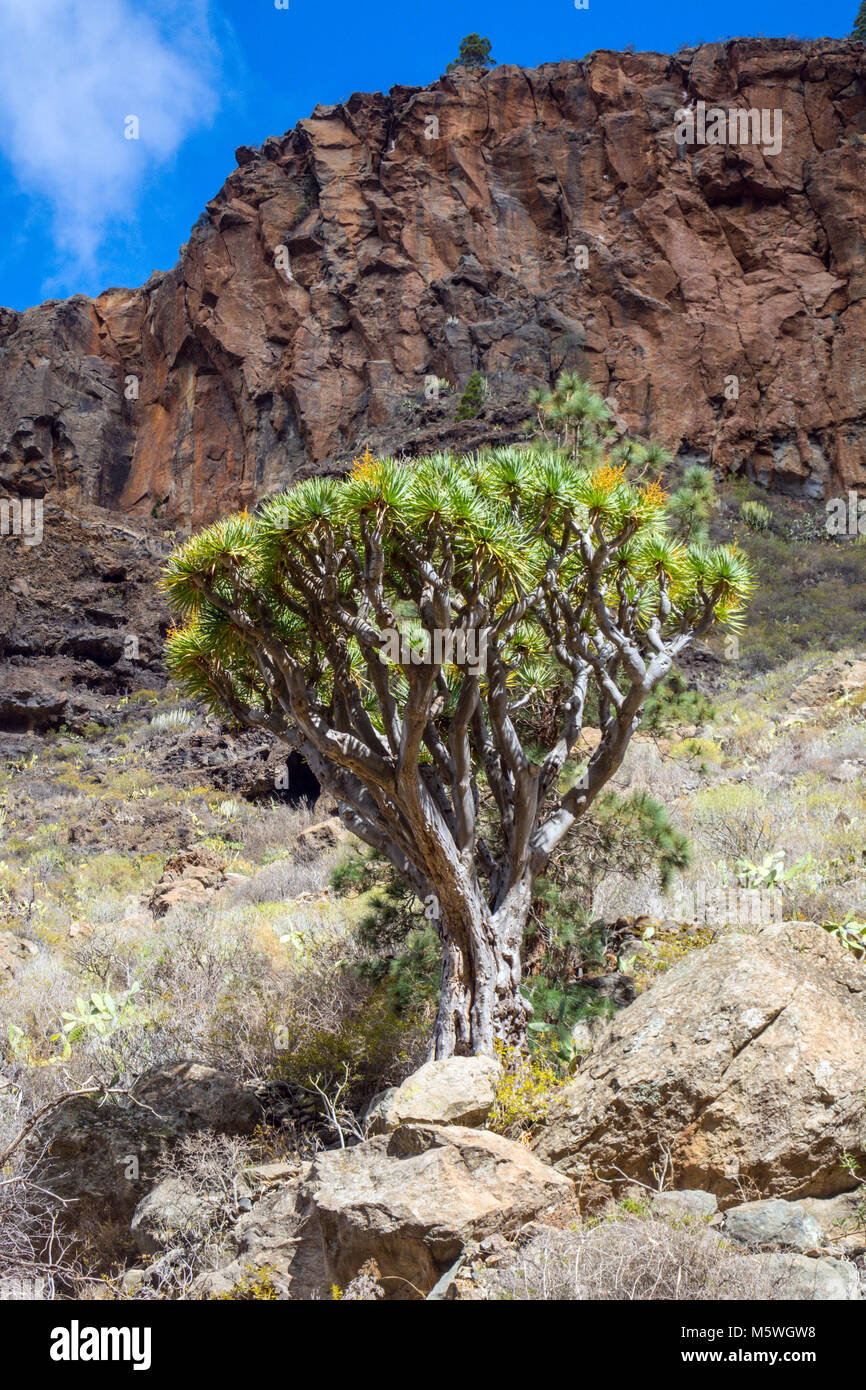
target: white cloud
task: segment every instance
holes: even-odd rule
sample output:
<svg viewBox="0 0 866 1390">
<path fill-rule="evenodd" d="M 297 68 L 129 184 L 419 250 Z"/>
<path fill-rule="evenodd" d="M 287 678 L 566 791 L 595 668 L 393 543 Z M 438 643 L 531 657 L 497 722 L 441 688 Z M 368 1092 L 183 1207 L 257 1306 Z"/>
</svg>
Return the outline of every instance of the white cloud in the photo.
<svg viewBox="0 0 866 1390">
<path fill-rule="evenodd" d="M 132 217 L 146 179 L 158 165 L 171 158 L 187 135 L 211 119 L 217 107 L 218 53 L 210 31 L 208 0 L 0 0 L 0 146 L 23 190 L 47 198 L 54 215 L 54 241 L 70 269 L 93 269 L 99 248 L 112 223 Z M 130 115 L 139 118 L 139 140 L 125 138 L 125 121 Z"/>
</svg>

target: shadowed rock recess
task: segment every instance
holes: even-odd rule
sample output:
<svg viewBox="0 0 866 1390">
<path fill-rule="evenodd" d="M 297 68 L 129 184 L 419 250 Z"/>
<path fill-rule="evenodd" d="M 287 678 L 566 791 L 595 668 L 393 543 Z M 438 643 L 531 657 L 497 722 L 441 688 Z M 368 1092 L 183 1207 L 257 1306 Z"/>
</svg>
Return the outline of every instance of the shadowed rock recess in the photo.
<svg viewBox="0 0 866 1390">
<path fill-rule="evenodd" d="M 550 382 L 561 366 L 581 368 L 615 407 L 618 427 L 656 436 L 687 460 L 707 461 L 809 496 L 862 481 L 866 433 L 864 224 L 866 220 L 866 53 L 858 42 L 745 39 L 682 50 L 674 56 L 606 52 L 528 70 L 506 65 L 480 76 L 465 68 L 424 88 L 400 87 L 317 109 L 288 134 L 237 151 L 238 166 L 198 220 L 176 266 L 143 285 L 0 314 L 0 485 L 13 492 L 159 515 L 183 525 L 200 523 L 282 487 L 300 471 L 337 465 L 365 446 L 416 451 L 516 438 L 530 385 Z M 775 157 L 755 145 L 678 147 L 674 135 L 676 109 L 701 100 L 716 106 L 781 110 L 783 145 Z M 455 423 L 457 394 L 475 368 L 487 375 L 489 391 L 479 419 Z M 448 380 L 458 392 L 425 399 L 425 376 Z"/>
</svg>

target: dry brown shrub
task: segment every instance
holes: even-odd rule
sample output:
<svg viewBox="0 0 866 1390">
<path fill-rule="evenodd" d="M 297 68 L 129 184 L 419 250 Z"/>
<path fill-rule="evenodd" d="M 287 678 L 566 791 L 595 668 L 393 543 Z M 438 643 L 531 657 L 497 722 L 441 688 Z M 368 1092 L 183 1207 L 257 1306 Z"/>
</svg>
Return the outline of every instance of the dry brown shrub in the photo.
<svg viewBox="0 0 866 1390">
<path fill-rule="evenodd" d="M 567 1230 L 548 1227 L 534 1233 L 526 1243 L 516 1245 L 511 1254 L 479 1277 L 492 1298 L 539 1301 L 625 1301 L 666 1300 L 681 1301 L 778 1300 L 786 1297 L 787 1276 L 760 1257 L 742 1253 L 700 1222 L 679 1224 L 650 1217 L 641 1218 L 623 1213 L 611 1220 L 582 1224 Z"/>
</svg>

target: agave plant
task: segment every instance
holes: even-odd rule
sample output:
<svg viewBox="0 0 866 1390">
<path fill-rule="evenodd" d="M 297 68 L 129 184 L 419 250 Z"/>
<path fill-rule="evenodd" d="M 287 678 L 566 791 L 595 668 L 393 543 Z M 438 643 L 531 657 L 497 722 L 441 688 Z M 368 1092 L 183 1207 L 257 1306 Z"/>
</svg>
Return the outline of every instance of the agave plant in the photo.
<svg viewBox="0 0 866 1390">
<path fill-rule="evenodd" d="M 747 500 L 742 503 L 740 509 L 740 516 L 744 523 L 752 530 L 758 532 L 763 532 L 769 529 L 772 519 L 772 511 L 766 505 L 754 500 Z"/>
<path fill-rule="evenodd" d="M 157 714 L 150 719 L 148 729 L 154 733 L 167 733 L 178 732 L 189 727 L 193 721 L 193 715 L 189 710 L 178 708 Z"/>
</svg>

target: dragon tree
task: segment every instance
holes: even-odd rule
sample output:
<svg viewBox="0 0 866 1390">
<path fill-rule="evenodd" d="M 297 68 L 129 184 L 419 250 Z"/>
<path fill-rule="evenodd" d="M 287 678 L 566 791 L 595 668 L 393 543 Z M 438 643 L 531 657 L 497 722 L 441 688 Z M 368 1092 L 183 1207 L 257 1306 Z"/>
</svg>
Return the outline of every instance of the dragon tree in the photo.
<svg viewBox="0 0 866 1390">
<path fill-rule="evenodd" d="M 184 689 L 235 723 L 267 731 L 302 755 L 338 804 L 343 824 L 386 858 L 421 900 L 433 903 L 442 953 L 441 993 L 430 1056 L 491 1052 L 496 1040 L 521 1045 L 531 1010 L 521 990 L 521 944 L 538 875 L 620 766 L 648 698 L 686 647 L 716 624 L 737 628 L 753 584 L 746 559 L 734 546 L 685 545 L 666 526 L 667 497 L 658 483 L 628 480 L 626 462 L 581 462 L 573 450 L 513 447 L 464 458 L 437 455 L 409 463 L 365 455 L 343 479 L 310 479 L 258 508 L 222 520 L 186 541 L 169 562 L 163 584 L 180 623 L 167 640 L 168 663 Z M 526 710 L 542 702 L 555 713 L 546 747 L 532 744 L 524 729 Z M 589 700 L 602 737 L 584 766 L 578 748 Z"/>
</svg>

